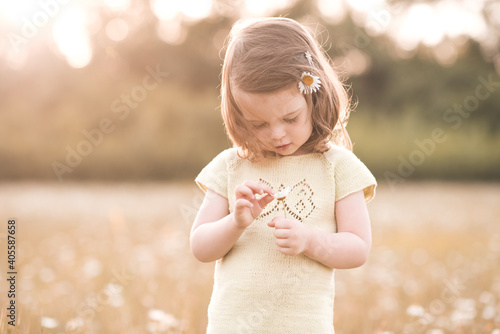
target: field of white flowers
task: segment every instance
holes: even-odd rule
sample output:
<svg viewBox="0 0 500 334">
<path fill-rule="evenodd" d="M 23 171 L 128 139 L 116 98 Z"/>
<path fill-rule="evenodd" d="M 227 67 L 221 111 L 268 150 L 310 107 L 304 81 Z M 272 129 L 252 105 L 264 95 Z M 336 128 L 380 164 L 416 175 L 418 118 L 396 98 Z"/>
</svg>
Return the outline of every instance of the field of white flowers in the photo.
<svg viewBox="0 0 500 334">
<path fill-rule="evenodd" d="M 0 185 L 0 333 L 169 333 L 202 334 L 206 326 L 206 312 L 212 288 L 213 264 L 203 264 L 196 261 L 189 251 L 189 230 L 203 195 L 193 183 L 25 183 L 4 183 Z M 500 333 L 500 184 L 427 182 L 423 183 L 403 183 L 392 189 L 381 183 L 374 201 L 369 204 L 373 233 L 373 248 L 368 262 L 360 268 L 336 271 L 335 328 L 337 334 L 389 333 Z M 7 236 L 7 220 L 15 217 L 17 250 L 16 257 L 16 327 L 9 326 L 6 240 Z"/>
</svg>

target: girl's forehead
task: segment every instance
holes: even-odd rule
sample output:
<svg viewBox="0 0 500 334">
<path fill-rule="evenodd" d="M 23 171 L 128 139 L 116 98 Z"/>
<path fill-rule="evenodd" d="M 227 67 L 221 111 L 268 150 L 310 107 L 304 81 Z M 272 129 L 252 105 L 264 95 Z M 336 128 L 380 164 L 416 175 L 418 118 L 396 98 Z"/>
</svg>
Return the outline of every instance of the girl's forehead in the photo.
<svg viewBox="0 0 500 334">
<path fill-rule="evenodd" d="M 307 106 L 307 103 L 304 97 L 299 91 L 297 87 L 289 88 L 274 92 L 266 93 L 251 93 L 236 89 L 232 92 L 234 97 L 245 118 L 250 119 L 261 119 L 274 116 L 278 117 L 282 117 L 300 110 Z"/>
</svg>

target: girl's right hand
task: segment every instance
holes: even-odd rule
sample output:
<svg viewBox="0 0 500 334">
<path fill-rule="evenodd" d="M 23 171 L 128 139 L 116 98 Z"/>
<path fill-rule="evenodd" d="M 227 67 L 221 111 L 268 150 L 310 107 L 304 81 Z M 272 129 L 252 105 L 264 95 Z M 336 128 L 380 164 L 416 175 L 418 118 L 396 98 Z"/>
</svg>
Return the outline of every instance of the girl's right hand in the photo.
<svg viewBox="0 0 500 334">
<path fill-rule="evenodd" d="M 234 214 L 234 220 L 237 228 L 245 229 L 258 217 L 267 204 L 274 200 L 272 196 L 276 191 L 269 187 L 254 181 L 247 180 L 235 188 L 235 194 L 236 198 Z M 257 199 L 255 194 L 264 195 Z"/>
</svg>

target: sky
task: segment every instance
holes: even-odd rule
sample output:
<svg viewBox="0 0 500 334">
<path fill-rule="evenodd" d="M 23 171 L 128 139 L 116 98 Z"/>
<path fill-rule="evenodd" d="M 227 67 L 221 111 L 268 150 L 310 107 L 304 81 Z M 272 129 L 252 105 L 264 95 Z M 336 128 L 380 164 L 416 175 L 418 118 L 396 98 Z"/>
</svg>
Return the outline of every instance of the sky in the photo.
<svg viewBox="0 0 500 334">
<path fill-rule="evenodd" d="M 127 0 L 22 0 L 18 1 L 0 0 L 0 29 L 7 32 L 0 41 L 0 57 L 6 59 L 9 67 L 21 69 L 29 51 L 38 43 L 47 43 L 57 53 L 64 57 L 70 66 L 81 69 L 89 64 L 93 55 L 92 45 L 89 36 L 97 30 L 104 29 L 110 39 L 118 42 L 125 39 L 133 28 L 134 16 L 142 11 L 141 4 Z M 447 37 L 458 40 L 463 36 L 482 41 L 488 40 L 488 30 L 481 13 L 487 0 L 444 0 L 434 3 L 416 2 L 407 8 L 389 7 L 385 0 L 317 0 L 318 6 L 325 19 L 332 23 L 340 23 L 350 11 L 355 22 L 371 35 L 387 34 L 404 50 L 412 50 L 420 43 L 435 47 L 442 62 L 453 62 L 457 52 L 452 45 L 443 42 Z M 174 44 L 182 42 L 184 36 L 181 24 L 184 21 L 193 21 L 206 17 L 214 11 L 222 12 L 227 11 L 235 12 L 240 3 L 244 6 L 236 13 L 240 16 L 261 16 L 270 15 L 274 10 L 286 7 L 290 0 L 222 0 L 214 3 L 210 0 L 150 0 L 151 8 L 160 21 L 157 32 L 160 38 L 168 43 Z M 104 25 L 94 9 L 103 6 L 117 17 Z M 488 4 L 493 16 L 500 27 L 500 2 Z"/>
</svg>

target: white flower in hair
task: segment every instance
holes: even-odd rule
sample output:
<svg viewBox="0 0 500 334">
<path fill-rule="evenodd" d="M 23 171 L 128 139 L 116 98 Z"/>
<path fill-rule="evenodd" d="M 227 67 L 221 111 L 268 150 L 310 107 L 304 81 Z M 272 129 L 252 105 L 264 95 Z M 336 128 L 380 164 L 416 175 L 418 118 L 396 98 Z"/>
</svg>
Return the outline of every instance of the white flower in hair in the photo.
<svg viewBox="0 0 500 334">
<path fill-rule="evenodd" d="M 308 62 L 311 66 L 314 66 L 314 63 L 313 62 L 311 53 L 308 51 L 306 51 L 305 54 L 305 56 Z"/>
<path fill-rule="evenodd" d="M 303 72 L 301 78 L 301 79 L 298 84 L 300 91 L 300 93 L 307 94 L 311 94 L 312 92 L 316 92 L 321 86 L 321 82 L 318 76 L 315 76 L 308 72 Z"/>
</svg>

